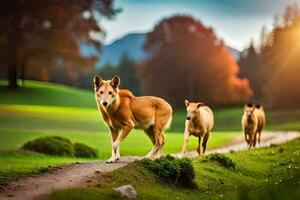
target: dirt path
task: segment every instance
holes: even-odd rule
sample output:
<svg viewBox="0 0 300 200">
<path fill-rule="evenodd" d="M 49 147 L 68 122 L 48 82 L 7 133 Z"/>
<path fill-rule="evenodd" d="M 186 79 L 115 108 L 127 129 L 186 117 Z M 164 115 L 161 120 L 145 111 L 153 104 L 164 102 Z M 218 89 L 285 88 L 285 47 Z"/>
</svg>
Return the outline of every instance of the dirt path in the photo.
<svg viewBox="0 0 300 200">
<path fill-rule="evenodd" d="M 129 163 L 142 157 L 122 157 L 118 163 L 108 164 L 102 161 L 97 162 L 93 162 L 70 164 L 57 167 L 47 172 L 37 175 L 33 175 L 11 182 L 0 191 L 0 199 L 15 200 L 27 200 L 38 199 L 40 196 L 48 194 L 55 190 L 60 189 L 78 187 L 92 185 L 95 181 L 95 177 L 104 175 L 104 174 L 125 166 Z M 271 132 L 262 134 L 262 141 L 260 147 L 270 146 L 272 144 L 280 144 L 300 137 L 300 132 Z M 229 144 L 221 148 L 208 151 L 207 154 L 219 152 L 220 153 L 224 153 L 232 151 L 237 151 L 247 149 L 247 147 L 242 136 L 240 137 Z M 189 156 L 193 157 L 196 156 L 196 152 L 189 152 Z"/>
</svg>

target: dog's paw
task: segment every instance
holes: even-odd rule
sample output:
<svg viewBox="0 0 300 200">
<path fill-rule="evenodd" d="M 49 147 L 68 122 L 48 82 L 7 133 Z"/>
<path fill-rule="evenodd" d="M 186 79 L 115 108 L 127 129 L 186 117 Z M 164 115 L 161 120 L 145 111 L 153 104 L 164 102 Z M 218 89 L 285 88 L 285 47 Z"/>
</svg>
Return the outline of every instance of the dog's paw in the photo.
<svg viewBox="0 0 300 200">
<path fill-rule="evenodd" d="M 181 154 L 183 153 L 179 154 L 178 153 L 177 158 L 181 158 L 185 157 L 185 154 Z"/>
<path fill-rule="evenodd" d="M 157 158 L 155 156 L 151 155 L 147 155 L 143 158 L 147 159 L 154 160 Z"/>
<path fill-rule="evenodd" d="M 114 157 L 109 158 L 106 162 L 107 163 L 115 163 L 118 159 L 119 161 L 119 158 L 117 159 Z"/>
</svg>

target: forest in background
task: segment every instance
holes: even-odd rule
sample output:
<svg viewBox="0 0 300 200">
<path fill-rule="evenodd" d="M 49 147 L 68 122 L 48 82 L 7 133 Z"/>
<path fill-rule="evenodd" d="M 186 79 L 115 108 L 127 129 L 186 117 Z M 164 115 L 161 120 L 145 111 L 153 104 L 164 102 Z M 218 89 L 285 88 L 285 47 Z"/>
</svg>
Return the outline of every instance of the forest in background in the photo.
<svg viewBox="0 0 300 200">
<path fill-rule="evenodd" d="M 96 23 L 97 17 L 87 11 L 96 8 L 102 16 L 111 18 L 120 11 L 114 8 L 111 1 L 94 1 L 99 3 L 97 4 L 90 2 L 75 5 L 78 1 L 65 0 L 63 5 L 54 0 L 48 4 L 38 8 L 44 8 L 29 15 L 25 7 L 19 10 L 19 21 L 20 27 L 10 27 L 9 15 L 8 11 L 15 8 L 13 3 L 3 10 L 0 20 L 2 26 L 0 36 L 0 46 L 8 51 L 1 51 L 1 62 L 0 78 L 5 79 L 22 78 L 60 83 L 88 89 L 92 89 L 92 80 L 96 73 L 106 79 L 118 74 L 121 78 L 121 87 L 132 90 L 136 95 L 156 95 L 165 98 L 175 106 L 182 106 L 184 99 L 202 101 L 211 105 L 226 106 L 238 105 L 250 101 L 264 104 L 268 107 L 300 107 L 300 75 L 299 70 L 300 60 L 300 12 L 297 5 L 288 6 L 283 15 L 274 17 L 273 30 L 262 28 L 261 39 L 259 47 L 253 43 L 243 52 L 237 62 L 225 47 L 224 41 L 216 36 L 213 28 L 204 26 L 202 22 L 190 16 L 175 15 L 161 20 L 147 36 L 145 47 L 148 57 L 138 64 L 124 54 L 118 67 L 108 64 L 99 70 L 94 67 L 97 60 L 95 57 L 83 57 L 79 52 L 78 41 L 97 46 L 101 55 L 101 42 L 89 39 L 88 32 L 93 31 L 104 33 Z M 77 10 L 86 11 L 84 15 L 69 14 L 54 15 L 54 11 L 67 9 L 71 12 Z M 26 0 L 27 5 L 35 1 Z M 67 8 L 66 4 L 74 5 Z M 10 30 L 14 34 L 7 34 Z"/>
</svg>

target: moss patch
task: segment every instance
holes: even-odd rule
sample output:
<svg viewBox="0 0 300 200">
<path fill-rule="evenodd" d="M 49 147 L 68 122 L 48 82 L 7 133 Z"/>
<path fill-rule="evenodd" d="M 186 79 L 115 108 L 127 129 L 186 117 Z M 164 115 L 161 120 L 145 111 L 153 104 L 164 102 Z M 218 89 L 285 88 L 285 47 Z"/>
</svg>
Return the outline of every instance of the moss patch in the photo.
<svg viewBox="0 0 300 200">
<path fill-rule="evenodd" d="M 158 180 L 162 180 L 162 181 L 167 183 L 173 187 L 179 186 L 180 187 L 195 187 L 196 185 L 194 181 L 195 177 L 195 174 L 192 162 L 190 159 L 186 158 L 178 159 L 174 157 L 168 155 L 159 158 L 155 160 L 144 159 L 140 161 L 143 166 L 156 174 Z"/>
<path fill-rule="evenodd" d="M 51 155 L 75 157 L 81 157 L 90 158 L 97 157 L 97 150 L 86 145 L 81 143 L 77 143 L 73 144 L 69 139 L 58 136 L 48 136 L 46 137 L 41 137 L 31 141 L 29 141 L 22 146 L 22 149 L 39 153 L 42 153 L 47 155 Z"/>
<path fill-rule="evenodd" d="M 203 162 L 215 161 L 217 162 L 221 165 L 229 169 L 233 169 L 234 170 L 235 168 L 235 164 L 232 159 L 223 154 L 215 153 L 213 154 L 211 154 L 207 156 L 203 159 L 200 161 Z"/>
<path fill-rule="evenodd" d="M 50 155 L 70 156 L 73 157 L 75 152 L 74 147 L 70 140 L 62 137 L 56 136 L 50 136 L 46 137 L 43 137 L 35 139 L 36 140 L 29 141 L 22 146 L 22 150 L 23 149 L 36 152 L 45 154 Z"/>
<path fill-rule="evenodd" d="M 75 143 L 74 146 L 75 152 L 75 156 L 78 157 L 83 157 L 90 158 L 97 157 L 97 150 L 86 145 L 81 143 Z"/>
</svg>

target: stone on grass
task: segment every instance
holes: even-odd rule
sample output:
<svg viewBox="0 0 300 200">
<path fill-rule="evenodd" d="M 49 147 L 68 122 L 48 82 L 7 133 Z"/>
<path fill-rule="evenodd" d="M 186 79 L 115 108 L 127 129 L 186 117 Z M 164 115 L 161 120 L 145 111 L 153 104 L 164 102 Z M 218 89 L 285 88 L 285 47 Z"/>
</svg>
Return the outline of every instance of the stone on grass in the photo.
<svg viewBox="0 0 300 200">
<path fill-rule="evenodd" d="M 125 185 L 115 188 L 113 188 L 114 190 L 118 192 L 124 197 L 126 197 L 130 199 L 137 199 L 137 192 L 133 186 L 129 185 Z"/>
</svg>

